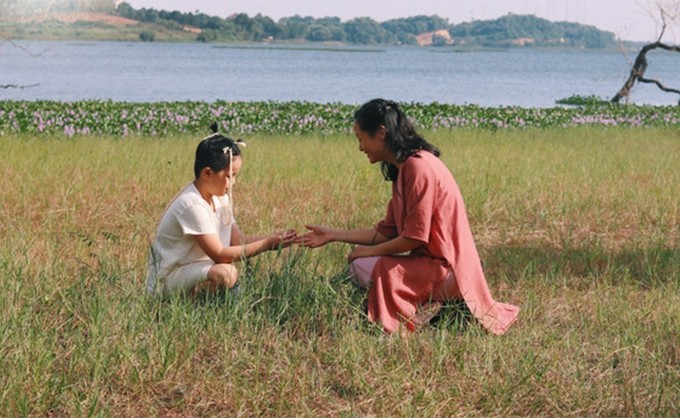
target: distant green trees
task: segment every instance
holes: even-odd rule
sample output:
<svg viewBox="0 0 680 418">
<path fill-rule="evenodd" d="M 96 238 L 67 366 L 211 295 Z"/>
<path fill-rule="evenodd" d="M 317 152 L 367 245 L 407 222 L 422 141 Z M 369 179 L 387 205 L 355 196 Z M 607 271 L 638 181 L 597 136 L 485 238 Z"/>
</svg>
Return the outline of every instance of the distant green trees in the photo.
<svg viewBox="0 0 680 418">
<path fill-rule="evenodd" d="M 530 15 L 519 15 L 509 14 L 500 18 L 493 20 L 468 22 L 450 26 L 449 31 L 453 38 L 466 43 L 487 46 L 499 46 L 511 44 L 517 44 L 519 40 L 523 40 L 525 44 L 540 46 L 558 46 L 562 45 L 571 47 L 594 48 L 602 48 L 614 46 L 616 42 L 613 33 L 600 30 L 593 26 L 567 22 L 553 22 Z"/>
<path fill-rule="evenodd" d="M 419 16 L 389 20 L 381 23 L 367 17 L 355 18 L 345 22 L 336 17 L 319 18 L 295 16 L 282 18 L 277 22 L 261 14 L 251 17 L 243 13 L 233 15 L 227 18 L 221 18 L 200 13 L 186 13 L 142 8 L 136 10 L 127 3 L 121 3 L 116 10 L 117 15 L 137 20 L 163 25 L 173 28 L 193 27 L 203 31 L 196 39 L 203 42 L 228 41 L 255 41 L 272 40 L 326 42 L 345 42 L 355 44 L 415 44 L 417 35 L 444 29 L 449 32 L 455 45 L 474 47 L 551 46 L 563 46 L 583 48 L 603 48 L 616 46 L 614 34 L 590 26 L 567 22 L 553 22 L 530 15 L 519 15 L 509 14 L 498 19 L 450 24 L 447 19 L 436 16 Z M 446 41 L 434 36 L 433 45 L 446 45 Z"/>
</svg>

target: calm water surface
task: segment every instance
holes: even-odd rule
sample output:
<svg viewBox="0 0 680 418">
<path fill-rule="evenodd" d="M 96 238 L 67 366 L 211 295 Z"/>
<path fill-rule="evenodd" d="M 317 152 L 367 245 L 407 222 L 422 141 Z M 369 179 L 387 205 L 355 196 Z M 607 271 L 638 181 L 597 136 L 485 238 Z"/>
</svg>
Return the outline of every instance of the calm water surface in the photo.
<svg viewBox="0 0 680 418">
<path fill-rule="evenodd" d="M 436 102 L 490 106 L 552 107 L 556 100 L 576 94 L 612 97 L 621 86 L 629 73 L 631 56 L 626 57 L 623 52 L 519 50 L 472 52 L 453 52 L 438 49 L 409 47 L 375 47 L 298 48 L 260 45 L 242 46 L 195 44 L 105 42 L 56 42 L 19 42 L 20 49 L 7 42 L 0 44 L 0 84 L 39 85 L 23 89 L 0 89 L 0 99 L 25 100 L 59 100 L 110 99 L 118 101 L 144 102 L 193 100 L 198 101 L 280 101 L 301 100 L 319 102 L 361 103 L 373 97 L 388 97 L 399 101 Z M 680 87 L 676 56 L 655 52 L 648 55 L 651 64 L 646 75 L 661 78 L 668 86 Z M 655 86 L 640 86 L 634 92 L 635 103 L 677 104 L 677 95 L 662 94 Z"/>
</svg>

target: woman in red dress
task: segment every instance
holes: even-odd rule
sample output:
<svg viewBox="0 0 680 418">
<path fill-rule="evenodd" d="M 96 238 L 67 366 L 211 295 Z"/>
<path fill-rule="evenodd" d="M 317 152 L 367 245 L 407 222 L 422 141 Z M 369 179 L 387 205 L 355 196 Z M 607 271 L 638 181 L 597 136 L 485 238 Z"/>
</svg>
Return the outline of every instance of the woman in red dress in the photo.
<svg viewBox="0 0 680 418">
<path fill-rule="evenodd" d="M 353 278 L 361 285 L 369 288 L 368 303 L 368 319 L 373 322 L 379 322 L 388 334 L 398 330 L 401 322 L 412 331 L 417 324 L 418 312 L 428 307 L 430 311 L 437 311 L 443 301 L 463 300 L 475 318 L 492 334 L 503 334 L 517 318 L 519 307 L 497 302 L 491 296 L 476 248 L 460 191 L 450 171 L 439 158 L 439 150 L 419 135 L 396 102 L 376 99 L 364 104 L 354 115 L 354 131 L 359 142 L 359 149 L 366 154 L 371 164 L 380 162 L 385 179 L 392 181 L 392 196 L 383 219 L 370 229 L 342 230 L 319 226 L 306 226 L 311 231 L 297 239 L 298 243 L 314 248 L 333 242 L 344 242 L 356 245 L 348 257 Z"/>
</svg>

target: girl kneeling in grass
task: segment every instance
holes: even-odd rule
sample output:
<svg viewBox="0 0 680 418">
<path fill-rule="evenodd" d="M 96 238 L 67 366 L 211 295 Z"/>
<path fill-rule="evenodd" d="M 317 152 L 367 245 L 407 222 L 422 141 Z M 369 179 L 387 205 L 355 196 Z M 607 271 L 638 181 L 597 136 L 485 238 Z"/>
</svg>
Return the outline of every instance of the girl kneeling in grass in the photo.
<svg viewBox="0 0 680 418">
<path fill-rule="evenodd" d="M 497 302 L 491 296 L 476 248 L 460 191 L 450 171 L 439 158 L 439 150 L 420 136 L 395 102 L 376 99 L 363 105 L 354 115 L 354 131 L 359 142 L 359 149 L 366 154 L 371 164 L 381 162 L 384 177 L 392 182 L 392 197 L 388 204 L 385 217 L 374 228 L 345 231 L 319 226 L 306 226 L 312 231 L 297 238 L 296 242 L 309 247 L 318 247 L 333 241 L 357 244 L 349 255 L 350 269 L 357 283 L 368 288 L 368 317 L 370 321 L 379 322 L 387 333 L 396 332 L 402 320 L 411 331 L 440 308 L 443 301 L 464 300 L 474 317 L 489 331 L 495 334 L 503 334 L 517 318 L 519 307 Z"/>
<path fill-rule="evenodd" d="M 168 206 L 162 216 L 150 250 L 147 277 L 147 292 L 160 294 L 187 293 L 194 295 L 202 289 L 213 291 L 223 288 L 230 289 L 238 284 L 238 273 L 233 262 L 267 251 L 289 246 L 296 236 L 294 231 L 281 232 L 261 237 L 246 237 L 240 230 L 233 217 L 231 191 L 244 161 L 236 141 L 216 133 L 200 141 L 196 149 L 194 169 L 195 180 L 181 191 Z"/>
</svg>

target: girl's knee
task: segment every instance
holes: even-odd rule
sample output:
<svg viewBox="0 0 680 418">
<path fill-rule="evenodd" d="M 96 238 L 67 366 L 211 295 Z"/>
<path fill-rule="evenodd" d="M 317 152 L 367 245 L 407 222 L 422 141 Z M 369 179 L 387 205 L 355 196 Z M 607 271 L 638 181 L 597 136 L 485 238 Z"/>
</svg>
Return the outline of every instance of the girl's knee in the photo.
<svg viewBox="0 0 680 418">
<path fill-rule="evenodd" d="M 210 270 L 208 276 L 208 280 L 212 282 L 216 285 L 220 287 L 231 288 L 235 285 L 238 279 L 238 270 L 231 264 L 215 264 Z"/>
</svg>

